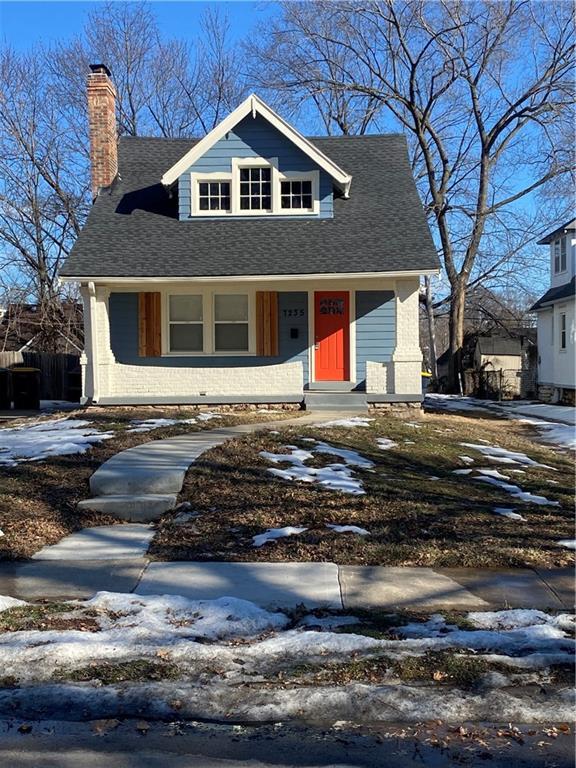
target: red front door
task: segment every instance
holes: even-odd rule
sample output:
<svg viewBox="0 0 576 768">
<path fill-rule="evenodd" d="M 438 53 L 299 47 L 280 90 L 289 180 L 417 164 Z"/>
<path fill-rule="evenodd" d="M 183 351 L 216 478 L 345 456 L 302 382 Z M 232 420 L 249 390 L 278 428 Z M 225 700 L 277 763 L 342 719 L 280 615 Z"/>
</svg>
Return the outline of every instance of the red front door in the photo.
<svg viewBox="0 0 576 768">
<path fill-rule="evenodd" d="M 314 326 L 315 332 L 315 381 L 349 381 L 349 292 L 315 292 L 315 298 Z"/>
</svg>

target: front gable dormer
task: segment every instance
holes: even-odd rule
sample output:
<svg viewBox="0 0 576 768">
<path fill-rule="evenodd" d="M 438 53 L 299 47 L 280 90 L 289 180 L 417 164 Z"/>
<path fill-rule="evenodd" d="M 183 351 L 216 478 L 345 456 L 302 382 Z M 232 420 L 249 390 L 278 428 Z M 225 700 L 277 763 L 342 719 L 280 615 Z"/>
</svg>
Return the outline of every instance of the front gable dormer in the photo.
<svg viewBox="0 0 576 768">
<path fill-rule="evenodd" d="M 183 156 L 161 179 L 165 186 L 177 186 L 180 220 L 215 218 L 332 218 L 334 191 L 346 198 L 349 194 L 351 177 L 311 142 L 300 134 L 255 96 L 251 96 L 234 112 Z"/>
</svg>

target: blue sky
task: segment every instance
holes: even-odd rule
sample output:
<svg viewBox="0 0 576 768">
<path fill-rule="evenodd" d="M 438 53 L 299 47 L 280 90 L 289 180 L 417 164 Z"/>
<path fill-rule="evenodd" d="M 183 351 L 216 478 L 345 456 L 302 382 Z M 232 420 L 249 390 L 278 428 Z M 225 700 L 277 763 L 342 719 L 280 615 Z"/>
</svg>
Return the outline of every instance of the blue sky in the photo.
<svg viewBox="0 0 576 768">
<path fill-rule="evenodd" d="M 101 4 L 100 2 L 78 2 L 71 0 L 64 2 L 7 2 L 3 0 L 0 4 L 0 29 L 3 42 L 23 51 L 35 43 L 50 43 L 56 40 L 69 38 L 80 32 L 90 10 Z M 187 37 L 193 32 L 204 9 L 210 5 L 220 5 L 230 18 L 232 29 L 237 36 L 243 37 L 255 23 L 275 12 L 275 2 L 221 2 L 213 3 L 188 1 L 186 2 L 154 2 L 150 3 L 157 17 L 161 30 L 166 36 Z"/>
</svg>

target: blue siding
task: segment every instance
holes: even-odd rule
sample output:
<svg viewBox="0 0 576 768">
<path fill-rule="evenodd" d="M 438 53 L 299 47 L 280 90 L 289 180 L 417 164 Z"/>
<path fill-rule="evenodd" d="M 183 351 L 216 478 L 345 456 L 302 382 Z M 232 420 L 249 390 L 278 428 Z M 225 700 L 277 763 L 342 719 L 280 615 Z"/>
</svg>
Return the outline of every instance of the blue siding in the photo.
<svg viewBox="0 0 576 768">
<path fill-rule="evenodd" d="M 138 293 L 111 293 L 109 302 L 111 347 L 116 359 L 120 363 L 143 366 L 184 367 L 204 368 L 209 367 L 244 367 L 273 365 L 285 362 L 302 361 L 304 369 L 304 381 L 308 382 L 308 309 L 307 294 L 303 292 L 281 292 L 279 296 L 279 355 L 275 357 L 243 356 L 234 356 L 194 357 L 196 356 L 138 357 Z M 291 329 L 297 329 L 297 338 L 291 338 Z"/>
<path fill-rule="evenodd" d="M 381 362 L 389 362 L 395 346 L 395 310 L 394 293 L 390 291 L 356 291 L 356 368 L 357 386 L 365 386 L 366 366 L 366 361 Z"/>
<path fill-rule="evenodd" d="M 261 117 L 246 117 L 231 131 L 211 148 L 179 178 L 179 214 L 181 220 L 190 220 L 191 194 L 190 171 L 207 172 L 230 172 L 232 157 L 278 157 L 279 171 L 305 171 L 320 170 L 319 188 L 320 192 L 320 218 L 331 218 L 333 214 L 333 186 L 331 177 L 323 171 L 288 139 Z M 291 218 L 318 218 L 315 216 L 305 215 Z"/>
</svg>

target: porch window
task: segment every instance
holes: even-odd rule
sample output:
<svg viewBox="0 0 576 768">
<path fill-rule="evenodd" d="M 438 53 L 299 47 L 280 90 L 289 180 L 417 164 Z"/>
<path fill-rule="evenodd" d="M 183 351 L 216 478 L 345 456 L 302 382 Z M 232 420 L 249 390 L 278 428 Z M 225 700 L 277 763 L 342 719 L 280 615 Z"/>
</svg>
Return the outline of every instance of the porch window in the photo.
<svg viewBox="0 0 576 768">
<path fill-rule="evenodd" d="M 169 346 L 170 352 L 202 352 L 204 347 L 203 330 L 203 295 L 184 295 L 179 294 L 169 296 Z"/>
<path fill-rule="evenodd" d="M 271 172 L 270 167 L 252 167 L 248 168 L 240 168 L 240 210 L 257 210 L 270 211 L 272 207 Z"/>
<path fill-rule="evenodd" d="M 221 211 L 230 212 L 230 181 L 216 181 L 204 182 L 202 181 L 198 183 L 198 206 L 200 211 Z"/>
<path fill-rule="evenodd" d="M 312 209 L 312 182 L 309 180 L 288 180 L 286 181 L 281 181 L 281 205 L 282 209 L 303 209 L 308 210 Z"/>
<path fill-rule="evenodd" d="M 566 257 L 567 253 L 566 248 L 566 236 L 554 241 L 553 247 L 554 259 L 554 272 L 558 273 L 566 271 Z"/>
<path fill-rule="evenodd" d="M 248 294 L 217 294 L 214 298 L 214 347 L 216 352 L 249 352 L 249 311 Z"/>
</svg>

